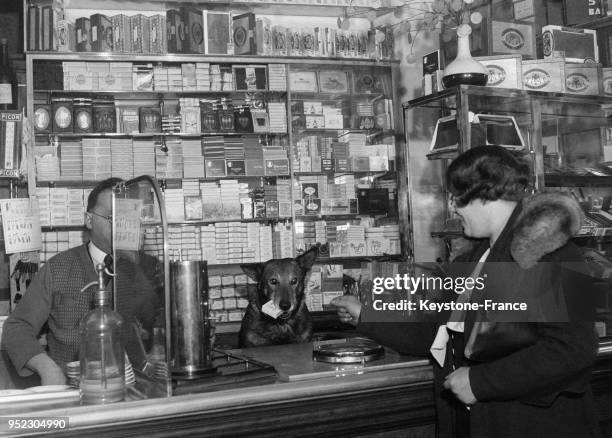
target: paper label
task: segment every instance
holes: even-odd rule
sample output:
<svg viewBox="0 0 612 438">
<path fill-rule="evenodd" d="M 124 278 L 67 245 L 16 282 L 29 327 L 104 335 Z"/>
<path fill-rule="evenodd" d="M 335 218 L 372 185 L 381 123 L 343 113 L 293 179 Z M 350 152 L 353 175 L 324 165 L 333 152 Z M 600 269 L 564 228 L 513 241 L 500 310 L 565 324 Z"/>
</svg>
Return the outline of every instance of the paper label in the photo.
<svg viewBox="0 0 612 438">
<path fill-rule="evenodd" d="M 281 309 L 280 309 L 274 304 L 273 300 L 270 300 L 262 306 L 262 311 L 266 314 L 276 319 L 279 315 L 283 313 Z"/>
<path fill-rule="evenodd" d="M 14 157 L 15 131 L 15 127 L 16 123 L 10 123 L 6 123 L 5 140 L 5 146 L 4 169 L 10 169 L 14 168 Z"/>
<path fill-rule="evenodd" d="M 141 215 L 143 203 L 142 199 L 115 199 L 114 244 L 115 249 L 124 250 L 131 250 L 136 251 L 140 249 L 141 219 Z"/>
<path fill-rule="evenodd" d="M 2 225 L 4 234 L 5 250 L 6 254 L 11 254 L 19 252 L 33 251 L 42 249 L 42 244 L 40 222 L 40 217 L 37 198 L 18 198 L 16 199 L 4 199 L 0 201 L 0 211 L 2 215 Z"/>
<path fill-rule="evenodd" d="M 13 103 L 12 100 L 12 89 L 11 84 L 0 84 L 0 104 L 7 104 L 11 105 Z"/>
</svg>

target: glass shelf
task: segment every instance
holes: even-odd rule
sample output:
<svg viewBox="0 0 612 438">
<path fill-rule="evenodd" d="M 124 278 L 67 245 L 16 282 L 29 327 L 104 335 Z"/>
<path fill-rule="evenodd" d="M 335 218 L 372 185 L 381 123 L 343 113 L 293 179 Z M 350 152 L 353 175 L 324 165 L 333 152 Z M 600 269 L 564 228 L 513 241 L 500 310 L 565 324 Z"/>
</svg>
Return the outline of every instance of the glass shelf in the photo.
<svg viewBox="0 0 612 438">
<path fill-rule="evenodd" d="M 146 133 L 95 133 L 37 133 L 34 135 L 39 136 L 69 138 L 80 138 L 84 137 L 101 138 L 125 138 L 123 137 L 136 138 L 165 137 L 181 137 L 185 138 L 190 137 L 196 138 L 198 137 L 221 136 L 230 136 L 234 137 L 239 136 L 259 136 L 275 135 L 283 136 L 289 134 L 286 132 L 213 132 L 189 133 L 170 133 L 166 132 Z"/>
</svg>

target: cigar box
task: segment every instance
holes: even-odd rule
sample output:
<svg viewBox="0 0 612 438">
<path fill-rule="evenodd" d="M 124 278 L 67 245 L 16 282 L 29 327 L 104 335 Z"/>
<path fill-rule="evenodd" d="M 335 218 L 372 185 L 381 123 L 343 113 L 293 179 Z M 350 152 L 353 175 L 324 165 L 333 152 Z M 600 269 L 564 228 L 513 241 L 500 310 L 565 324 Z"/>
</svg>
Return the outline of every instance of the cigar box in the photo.
<svg viewBox="0 0 612 438">
<path fill-rule="evenodd" d="M 597 40 L 597 32 L 592 29 L 586 29 L 565 27 L 553 25 L 542 26 L 543 55 L 545 59 L 552 58 L 564 58 L 568 62 L 599 62 L 599 56 Z"/>
<path fill-rule="evenodd" d="M 565 62 L 561 59 L 541 59 L 537 60 L 530 60 L 522 61 L 522 80 L 523 88 L 527 90 L 554 92 L 565 92 Z"/>
<path fill-rule="evenodd" d="M 188 8 L 181 8 L 181 12 L 183 16 L 183 21 L 185 25 L 186 33 L 185 39 L 186 43 L 186 47 L 184 48 L 184 52 L 191 53 L 204 53 L 204 32 L 203 17 L 200 10 Z"/>
<path fill-rule="evenodd" d="M 161 54 L 166 53 L 166 49 L 165 45 L 167 41 L 166 34 L 166 17 L 158 14 L 149 18 L 149 33 L 150 39 L 149 43 L 148 52 L 155 54 Z"/>
<path fill-rule="evenodd" d="M 490 29 L 488 33 L 489 40 L 488 45 L 490 55 L 503 54 L 521 55 L 524 59 L 536 59 L 536 53 L 535 28 L 532 22 L 515 20 L 505 21 L 491 20 Z"/>
<path fill-rule="evenodd" d="M 256 46 L 258 55 L 272 55 L 273 51 L 273 43 L 272 26 L 270 20 L 266 18 L 256 18 L 256 28 L 255 32 L 256 36 Z"/>
<path fill-rule="evenodd" d="M 267 111 L 263 109 L 251 109 L 251 113 L 253 129 L 253 132 L 259 133 L 264 132 L 269 132 L 269 123 Z"/>
<path fill-rule="evenodd" d="M 86 17 L 78 17 L 75 22 L 76 40 L 76 48 L 78 52 L 92 52 L 91 37 L 91 26 L 90 19 Z"/>
<path fill-rule="evenodd" d="M 235 65 L 232 67 L 235 89 L 238 90 L 266 90 L 267 88 L 266 67 L 262 65 Z"/>
<path fill-rule="evenodd" d="M 255 15 L 251 12 L 239 15 L 233 17 L 233 31 L 234 55 L 256 54 L 257 53 L 254 34 L 256 25 Z"/>
<path fill-rule="evenodd" d="M 287 42 L 287 56 L 302 56 L 303 52 L 301 42 L 301 33 L 298 29 L 292 28 L 287 28 L 287 34 L 286 38 Z"/>
<path fill-rule="evenodd" d="M 476 57 L 474 58 L 485 66 L 489 72 L 487 86 L 501 88 L 505 88 L 522 89 L 522 55 L 498 55 L 496 56 Z"/>
<path fill-rule="evenodd" d="M 67 52 L 76 51 L 75 29 L 74 24 L 69 22 L 65 20 L 58 20 L 57 25 L 56 31 L 57 37 L 57 50 L 61 52 Z"/>
<path fill-rule="evenodd" d="M 130 18 L 122 13 L 111 17 L 112 30 L 113 34 L 113 51 L 121 53 L 130 53 L 132 50 L 130 31 Z"/>
<path fill-rule="evenodd" d="M 92 50 L 96 52 L 108 52 L 113 51 L 113 35 L 112 24 L 110 18 L 102 14 L 95 14 L 90 17 L 91 28 Z"/>
<path fill-rule="evenodd" d="M 602 91 L 603 95 L 612 97 L 612 68 L 603 68 L 602 71 Z"/>
<path fill-rule="evenodd" d="M 228 54 L 231 43 L 232 25 L 231 15 L 227 12 L 210 11 L 204 10 L 203 13 L 204 35 L 204 48 L 206 54 Z"/>
<path fill-rule="evenodd" d="M 235 175 L 245 175 L 245 169 L 246 163 L 245 165 L 245 160 L 226 160 L 226 172 L 228 176 Z"/>
<path fill-rule="evenodd" d="M 185 26 L 181 12 L 177 10 L 170 9 L 166 13 L 167 41 L 167 47 L 168 53 L 184 53 L 184 48 L 183 44 L 185 40 Z"/>
<path fill-rule="evenodd" d="M 272 27 L 272 54 L 276 56 L 287 56 L 287 31 L 285 27 L 276 25 Z"/>
<path fill-rule="evenodd" d="M 570 94 L 591 95 L 600 95 L 602 82 L 601 80 L 602 74 L 601 64 L 591 63 L 581 64 L 571 63 L 566 63 L 565 68 L 565 92 Z"/>
<path fill-rule="evenodd" d="M 314 28 L 304 28 L 301 30 L 300 41 L 300 45 L 302 49 L 303 56 L 315 56 L 316 52 L 316 36 Z"/>
<path fill-rule="evenodd" d="M 289 164 L 288 159 L 271 159 L 265 160 L 264 169 L 265 175 L 268 176 L 289 175 Z"/>
<path fill-rule="evenodd" d="M 130 26 L 131 30 L 130 34 L 132 41 L 132 52 L 137 53 L 148 53 L 150 36 L 149 35 L 150 28 L 149 27 L 149 18 L 141 14 L 138 14 L 130 17 Z"/>
</svg>

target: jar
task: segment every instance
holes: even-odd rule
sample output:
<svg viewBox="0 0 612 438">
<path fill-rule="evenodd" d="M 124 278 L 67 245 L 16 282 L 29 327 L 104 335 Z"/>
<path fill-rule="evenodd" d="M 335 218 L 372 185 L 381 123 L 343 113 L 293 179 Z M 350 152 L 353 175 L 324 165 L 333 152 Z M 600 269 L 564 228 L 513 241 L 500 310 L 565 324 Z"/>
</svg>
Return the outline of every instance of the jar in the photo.
<svg viewBox="0 0 612 438">
<path fill-rule="evenodd" d="M 93 108 L 91 99 L 81 98 L 77 98 L 79 99 L 74 99 L 73 106 L 74 128 L 74 132 L 81 133 L 88 133 L 93 132 Z"/>
<path fill-rule="evenodd" d="M 52 120 L 53 132 L 58 133 L 69 133 L 73 132 L 73 122 L 72 99 L 68 98 L 54 98 L 52 101 L 52 112 L 53 118 Z"/>
<path fill-rule="evenodd" d="M 94 132 L 102 133 L 109 132 L 111 133 L 116 132 L 116 115 L 114 101 L 94 101 L 93 108 Z"/>
</svg>

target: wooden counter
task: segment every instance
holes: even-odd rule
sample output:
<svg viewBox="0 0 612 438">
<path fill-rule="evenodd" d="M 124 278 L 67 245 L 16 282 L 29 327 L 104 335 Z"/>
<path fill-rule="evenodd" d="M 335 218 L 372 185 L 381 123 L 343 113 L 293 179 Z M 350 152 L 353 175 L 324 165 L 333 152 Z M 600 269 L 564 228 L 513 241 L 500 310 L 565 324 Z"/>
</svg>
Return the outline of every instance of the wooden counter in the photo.
<svg viewBox="0 0 612 438">
<path fill-rule="evenodd" d="M 277 347 L 237 350 L 240 354 L 274 364 L 280 374 L 277 381 L 263 385 L 154 399 L 132 401 L 102 406 L 78 406 L 78 393 L 74 391 L 57 400 L 50 398 L 35 401 L 9 402 L 0 400 L 0 410 L 3 416 L 23 414 L 48 417 L 69 417 L 70 429 L 56 434 L 63 436 L 101 436 L 110 437 L 143 436 L 151 437 L 162 436 L 248 437 L 267 436 L 355 436 L 366 437 L 384 431 L 397 431 L 397 437 L 406 436 L 433 437 L 434 414 L 431 367 L 426 360 L 397 355 L 388 349 L 386 362 L 377 364 L 371 363 L 361 370 L 333 369 L 335 365 L 312 363 L 312 344 Z M 593 380 L 594 391 L 598 400 L 604 436 L 612 432 L 612 344 L 602 349 Z M 6 431 L 5 419 L 0 432 Z"/>
<path fill-rule="evenodd" d="M 132 401 L 100 406 L 78 406 L 78 393 L 67 394 L 60 400 L 29 400 L 13 403 L 0 401 L 0 410 L 3 416 L 25 414 L 48 417 L 69 417 L 70 429 L 57 434 L 65 436 L 84 436 L 92 434 L 99 436 L 182 436 L 190 434 L 209 437 L 226 436 L 290 436 L 300 434 L 310 436 L 352 436 L 414 426 L 428 431 L 427 436 L 431 436 L 434 411 L 431 387 L 432 372 L 427 360 L 402 356 L 388 349 L 385 359 L 367 364 L 363 367 L 317 363 L 312 362 L 312 343 L 236 350 L 237 353 L 273 364 L 280 373 L 277 381 L 263 385 L 154 399 Z M 6 425 L 2 425 L 0 432 L 6 431 Z"/>
</svg>

